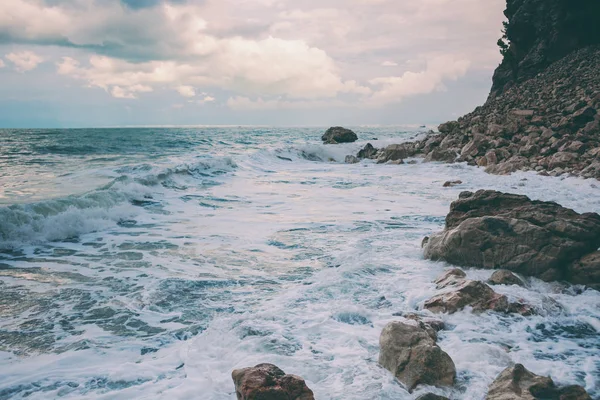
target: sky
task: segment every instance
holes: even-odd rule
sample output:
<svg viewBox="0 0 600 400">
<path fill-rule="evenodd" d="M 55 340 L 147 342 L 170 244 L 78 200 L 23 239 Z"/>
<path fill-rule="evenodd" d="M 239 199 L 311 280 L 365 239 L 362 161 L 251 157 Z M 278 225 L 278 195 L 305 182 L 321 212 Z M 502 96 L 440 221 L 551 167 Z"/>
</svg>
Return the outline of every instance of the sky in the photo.
<svg viewBox="0 0 600 400">
<path fill-rule="evenodd" d="M 95 127 L 153 125 L 269 125 L 296 126 L 433 124 L 455 119 L 482 104 L 490 91 L 492 74 L 501 59 L 496 43 L 501 34 L 505 0 L 0 0 L 0 127 Z"/>
</svg>

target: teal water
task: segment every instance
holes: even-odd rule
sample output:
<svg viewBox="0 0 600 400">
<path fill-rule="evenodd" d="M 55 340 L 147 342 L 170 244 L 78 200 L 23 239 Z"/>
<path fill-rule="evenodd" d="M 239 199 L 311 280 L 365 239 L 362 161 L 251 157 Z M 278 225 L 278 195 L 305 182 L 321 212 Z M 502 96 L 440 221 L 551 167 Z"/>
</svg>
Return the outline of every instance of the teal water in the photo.
<svg viewBox="0 0 600 400">
<path fill-rule="evenodd" d="M 355 153 L 369 141 L 377 147 L 410 139 L 423 132 L 409 127 L 358 127 L 359 143 L 324 147 L 319 140 L 324 128 L 212 127 L 57 130 L 0 130 L 0 398 L 104 398 L 233 399 L 232 369 L 271 361 L 289 372 L 304 376 L 319 399 L 412 399 L 427 388 L 410 395 L 387 372 L 377 366 L 378 336 L 383 326 L 399 312 L 415 310 L 435 292 L 432 281 L 446 266 L 421 259 L 420 239 L 441 228 L 450 203 L 463 190 L 492 188 L 557 202 L 580 211 L 600 211 L 598 189 L 592 181 L 540 177 L 526 172 L 507 177 L 494 177 L 462 164 L 377 165 L 369 160 L 355 165 L 342 164 L 346 155 Z M 600 394 L 600 296 L 595 292 L 532 280 L 528 288 L 505 287 L 497 289 L 513 298 L 523 298 L 543 310 L 540 316 L 527 318 L 463 313 L 442 317 L 452 329 L 441 334 L 440 345 L 453 357 L 459 371 L 459 383 L 453 391 L 437 392 L 463 399 L 483 399 L 487 385 L 510 362 L 521 362 L 534 372 L 553 376 L 558 382 L 583 384 L 594 396 Z M 452 178 L 466 183 L 456 188 L 442 189 L 443 182 Z M 485 278 L 491 271 L 468 271 L 475 278 Z"/>
</svg>

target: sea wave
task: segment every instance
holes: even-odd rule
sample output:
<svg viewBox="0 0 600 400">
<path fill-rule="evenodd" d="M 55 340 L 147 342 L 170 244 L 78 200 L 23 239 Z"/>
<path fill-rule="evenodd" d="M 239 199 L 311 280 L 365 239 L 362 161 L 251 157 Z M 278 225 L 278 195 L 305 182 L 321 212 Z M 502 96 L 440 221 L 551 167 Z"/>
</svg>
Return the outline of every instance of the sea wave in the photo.
<svg viewBox="0 0 600 400">
<path fill-rule="evenodd" d="M 141 212 L 141 207 L 159 204 L 161 193 L 154 187 L 159 186 L 168 190 L 184 187 L 182 182 L 177 182 L 174 177 L 181 176 L 195 179 L 215 178 L 233 171 L 237 166 L 231 157 L 202 159 L 196 162 L 179 164 L 172 167 L 157 167 L 147 164 L 123 167 L 115 171 L 119 176 L 103 187 L 84 194 L 45 200 L 28 204 L 17 204 L 0 208 L 0 249 L 12 249 L 21 247 L 25 244 L 35 244 L 51 241 L 58 241 L 77 237 L 83 234 L 105 230 L 116 226 L 121 222 L 130 220 Z"/>
</svg>

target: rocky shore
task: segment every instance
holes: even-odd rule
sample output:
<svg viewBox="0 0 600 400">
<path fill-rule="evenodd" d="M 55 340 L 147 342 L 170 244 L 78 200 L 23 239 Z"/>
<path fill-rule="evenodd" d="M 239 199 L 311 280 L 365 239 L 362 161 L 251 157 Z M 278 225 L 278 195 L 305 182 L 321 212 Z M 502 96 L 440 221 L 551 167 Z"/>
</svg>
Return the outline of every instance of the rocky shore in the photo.
<svg viewBox="0 0 600 400">
<path fill-rule="evenodd" d="M 356 163 L 363 159 L 372 159 L 380 163 L 403 164 L 410 158 L 423 157 L 425 162 L 463 162 L 483 168 L 490 174 L 508 174 L 518 171 L 531 171 L 554 176 L 568 175 L 600 179 L 600 3 L 595 0 L 568 2 L 561 0 L 507 0 L 505 38 L 499 42 L 504 58 L 494 75 L 491 93 L 486 103 L 458 120 L 445 123 L 422 140 L 392 145 L 379 149 L 368 143 L 358 154 L 346 157 L 346 163 Z M 525 196 L 482 190 L 475 193 L 464 192 L 451 204 L 444 230 L 423 240 L 423 257 L 461 267 L 496 270 L 486 282 L 468 278 L 468 271 L 452 267 L 434 281 L 436 294 L 423 302 L 413 314 L 399 314 L 399 319 L 386 325 L 380 335 L 378 365 L 388 370 L 409 393 L 422 386 L 437 387 L 445 393 L 456 394 L 457 369 L 450 355 L 438 345 L 438 337 L 447 326 L 434 316 L 461 312 L 515 314 L 528 318 L 562 310 L 561 305 L 548 297 L 538 306 L 495 292 L 496 285 L 527 286 L 532 278 L 600 289 L 600 215 L 595 213 L 579 214 L 556 203 L 531 200 Z M 559 386 L 549 377 L 536 375 L 521 364 L 508 365 L 489 386 L 485 400 L 592 400 L 583 387 L 575 385 Z M 275 366 L 260 365 L 256 367 L 232 372 L 239 400 L 277 399 L 306 400 L 315 398 L 301 378 L 285 374 Z M 326 145 L 357 141 L 355 132 L 339 127 L 328 129 L 322 139 Z M 430 393 L 420 396 L 418 400 L 449 400 L 441 395 Z M 451 180 L 443 186 L 450 187 L 463 182 Z"/>
<path fill-rule="evenodd" d="M 533 171 L 554 176 L 569 175 L 600 179 L 600 76 L 598 68 L 600 64 L 600 3 L 593 0 L 570 2 L 558 0 L 507 0 L 505 38 L 499 41 L 504 56 L 501 64 L 494 73 L 492 89 L 485 104 L 457 120 L 440 125 L 437 133 L 432 132 L 423 140 L 389 147 L 357 155 L 357 159 L 372 158 L 382 162 L 401 163 L 405 158 L 419 156 L 427 161 L 464 162 L 481 167 L 491 174 L 509 174 L 516 171 Z"/>
</svg>

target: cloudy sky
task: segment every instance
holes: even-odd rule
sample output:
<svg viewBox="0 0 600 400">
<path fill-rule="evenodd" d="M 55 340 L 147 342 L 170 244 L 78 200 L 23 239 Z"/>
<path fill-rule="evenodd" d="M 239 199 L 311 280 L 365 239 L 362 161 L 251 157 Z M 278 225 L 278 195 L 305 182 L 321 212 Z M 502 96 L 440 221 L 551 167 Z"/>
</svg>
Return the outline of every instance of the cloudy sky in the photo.
<svg viewBox="0 0 600 400">
<path fill-rule="evenodd" d="M 505 0 L 0 0 L 0 127 L 69 127 L 146 125 L 235 124 L 300 125 L 437 123 L 463 115 L 484 101 L 491 85 L 491 76 L 500 59 L 496 43 L 502 27 Z"/>
</svg>

